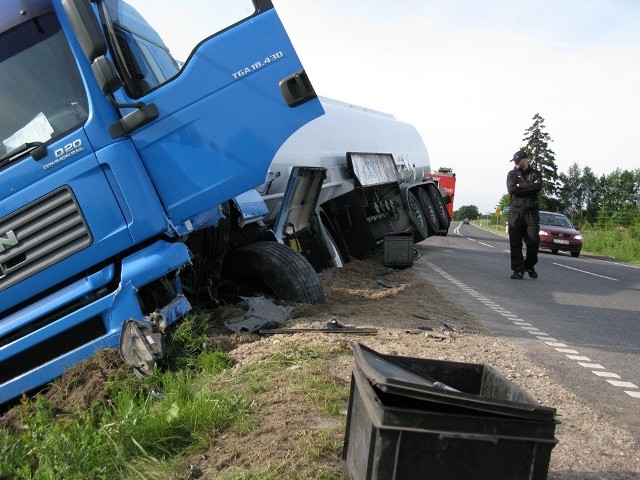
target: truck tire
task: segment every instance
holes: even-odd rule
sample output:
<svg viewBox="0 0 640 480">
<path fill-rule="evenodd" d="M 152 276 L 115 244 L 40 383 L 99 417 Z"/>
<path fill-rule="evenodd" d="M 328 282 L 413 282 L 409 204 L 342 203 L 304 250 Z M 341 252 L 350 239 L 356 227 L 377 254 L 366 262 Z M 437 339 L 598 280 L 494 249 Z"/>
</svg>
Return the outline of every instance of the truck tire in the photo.
<svg viewBox="0 0 640 480">
<path fill-rule="evenodd" d="M 424 213 L 419 201 L 413 193 L 410 190 L 407 194 L 407 205 L 408 213 L 414 227 L 414 242 L 417 243 L 425 239 L 429 236 L 428 227 L 425 213 Z"/>
<path fill-rule="evenodd" d="M 424 188 L 418 188 L 418 199 L 426 218 L 427 223 L 429 230 L 429 236 L 435 235 L 439 234 L 441 228 L 437 213 L 433 204 L 427 192 Z"/>
<path fill-rule="evenodd" d="M 271 241 L 264 241 L 251 244 L 235 250 L 225 257 L 224 277 L 238 283 L 242 289 L 249 289 L 254 291 L 246 292 L 252 294 L 261 289 L 267 289 L 280 300 L 294 301 L 299 303 L 320 304 L 325 301 L 321 280 L 307 259 L 299 253 L 288 247 L 279 243 Z"/>
<path fill-rule="evenodd" d="M 443 199 L 441 194 L 437 187 L 433 184 L 427 184 L 425 188 L 426 188 L 427 193 L 433 204 L 438 220 L 439 220 L 440 230 L 447 231 L 449 227 L 450 221 L 446 206 Z"/>
</svg>

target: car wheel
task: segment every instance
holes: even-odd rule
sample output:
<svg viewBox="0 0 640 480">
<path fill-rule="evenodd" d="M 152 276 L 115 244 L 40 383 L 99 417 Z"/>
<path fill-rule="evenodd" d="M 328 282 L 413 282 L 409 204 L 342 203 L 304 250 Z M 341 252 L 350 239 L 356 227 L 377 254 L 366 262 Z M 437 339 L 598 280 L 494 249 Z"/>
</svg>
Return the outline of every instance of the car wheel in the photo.
<svg viewBox="0 0 640 480">
<path fill-rule="evenodd" d="M 579 251 L 577 252 L 570 252 L 572 257 L 579 257 L 580 253 Z"/>
</svg>

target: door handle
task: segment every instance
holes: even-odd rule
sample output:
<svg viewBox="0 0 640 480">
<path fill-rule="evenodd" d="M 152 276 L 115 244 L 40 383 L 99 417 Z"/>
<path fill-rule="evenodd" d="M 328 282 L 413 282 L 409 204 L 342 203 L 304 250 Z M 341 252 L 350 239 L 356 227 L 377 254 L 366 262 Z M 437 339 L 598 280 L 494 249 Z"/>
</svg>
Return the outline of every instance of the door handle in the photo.
<svg viewBox="0 0 640 480">
<path fill-rule="evenodd" d="M 305 71 L 301 70 L 281 80 L 279 84 L 282 95 L 289 107 L 296 107 L 308 101 L 316 98 L 317 96 L 313 87 Z"/>
</svg>

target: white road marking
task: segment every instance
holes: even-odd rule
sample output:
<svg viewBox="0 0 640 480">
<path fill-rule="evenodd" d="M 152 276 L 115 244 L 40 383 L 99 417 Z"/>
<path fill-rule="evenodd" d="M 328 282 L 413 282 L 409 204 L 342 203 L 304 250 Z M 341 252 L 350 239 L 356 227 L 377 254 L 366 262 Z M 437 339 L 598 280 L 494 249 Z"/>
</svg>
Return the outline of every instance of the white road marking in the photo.
<svg viewBox="0 0 640 480">
<path fill-rule="evenodd" d="M 557 263 L 553 263 L 553 265 L 583 273 L 594 276 L 606 279 L 613 281 L 618 281 L 618 279 L 613 278 L 601 275 L 595 273 L 582 270 L 564 265 Z"/>
<path fill-rule="evenodd" d="M 591 369 L 593 374 L 604 379 L 613 386 L 634 389 L 638 389 L 638 386 L 630 382 L 619 380 L 611 380 L 622 378 L 614 372 L 600 371 L 605 369 L 602 365 L 595 363 L 588 357 L 580 355 L 578 351 L 570 348 L 565 344 L 550 336 L 517 316 L 468 286 L 461 282 L 438 267 L 429 262 L 426 264 L 446 279 L 463 290 L 465 292 L 496 312 L 512 321 L 514 325 L 533 335 L 549 346 L 554 347 L 557 352 L 564 353 L 567 358 L 577 361 L 579 365 Z M 614 281 L 618 279 L 611 278 L 559 264 L 554 262 L 554 265 Z M 634 398 L 640 399 L 640 391 L 625 391 L 625 393 Z"/>
<path fill-rule="evenodd" d="M 630 382 L 613 380 L 608 380 L 606 381 L 610 383 L 613 385 L 618 387 L 629 388 L 633 388 L 637 389 L 639 387 L 634 384 Z"/>
<path fill-rule="evenodd" d="M 579 364 L 580 365 L 586 368 L 593 369 L 603 369 L 605 368 L 601 365 L 596 363 L 590 363 L 578 362 Z"/>
</svg>

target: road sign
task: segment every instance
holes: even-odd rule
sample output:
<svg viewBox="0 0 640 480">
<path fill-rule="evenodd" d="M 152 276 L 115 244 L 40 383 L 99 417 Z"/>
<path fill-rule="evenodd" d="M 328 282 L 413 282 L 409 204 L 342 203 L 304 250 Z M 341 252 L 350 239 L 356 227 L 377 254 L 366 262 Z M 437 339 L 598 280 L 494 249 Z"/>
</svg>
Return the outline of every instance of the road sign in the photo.
<svg viewBox="0 0 640 480">
<path fill-rule="evenodd" d="M 502 212 L 504 213 L 508 213 L 510 211 L 510 207 L 509 206 L 505 206 L 504 208 L 503 206 Z"/>
</svg>

